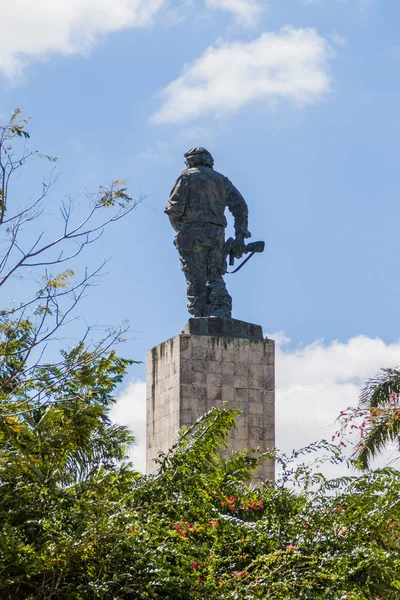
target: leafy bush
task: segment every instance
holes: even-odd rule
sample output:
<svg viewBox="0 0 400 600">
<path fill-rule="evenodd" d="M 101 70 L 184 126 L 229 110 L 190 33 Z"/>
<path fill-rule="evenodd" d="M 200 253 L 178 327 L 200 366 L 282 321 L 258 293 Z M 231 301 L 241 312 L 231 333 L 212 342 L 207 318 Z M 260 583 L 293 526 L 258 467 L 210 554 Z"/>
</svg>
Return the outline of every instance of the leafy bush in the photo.
<svg viewBox="0 0 400 600">
<path fill-rule="evenodd" d="M 161 456 L 157 474 L 142 476 L 128 463 L 120 460 L 131 438 L 126 430 L 111 425 L 107 416 L 112 399 L 112 388 L 120 379 L 127 364 L 112 353 L 83 371 L 77 370 L 57 402 L 51 402 L 44 408 L 31 406 L 27 412 L 2 421 L 1 481 L 0 496 L 2 531 L 0 546 L 0 597 L 10 599 L 176 599 L 334 599 L 394 599 L 400 596 L 399 472 L 389 469 L 329 481 L 298 463 L 299 452 L 288 458 L 275 456 L 281 472 L 277 482 L 254 486 L 247 484 L 261 457 L 255 458 L 240 452 L 224 458 L 220 453 L 238 411 L 213 408 L 189 430 L 182 430 L 178 442 L 167 456 Z M 325 449 L 328 461 L 342 461 L 337 449 L 323 442 L 303 450 L 307 453 Z"/>
</svg>

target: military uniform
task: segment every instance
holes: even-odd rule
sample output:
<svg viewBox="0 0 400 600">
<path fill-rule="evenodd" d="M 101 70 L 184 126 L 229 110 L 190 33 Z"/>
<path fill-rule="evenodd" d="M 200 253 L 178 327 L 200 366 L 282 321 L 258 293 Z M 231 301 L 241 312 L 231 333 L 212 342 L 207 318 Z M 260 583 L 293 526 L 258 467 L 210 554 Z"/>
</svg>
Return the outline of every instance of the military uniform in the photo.
<svg viewBox="0 0 400 600">
<path fill-rule="evenodd" d="M 227 206 L 234 218 L 236 239 L 248 238 L 248 209 L 245 200 L 229 179 L 205 164 L 198 164 L 183 171 L 177 181 L 172 191 L 165 211 L 177 233 L 174 243 L 179 253 L 182 269 L 186 277 L 189 312 L 196 317 L 219 316 L 231 318 L 232 300 L 227 291 L 223 277 L 226 271 L 226 256 L 224 250 L 226 219 L 224 213 Z M 187 152 L 185 157 L 192 151 L 208 151 L 197 148 Z"/>
</svg>

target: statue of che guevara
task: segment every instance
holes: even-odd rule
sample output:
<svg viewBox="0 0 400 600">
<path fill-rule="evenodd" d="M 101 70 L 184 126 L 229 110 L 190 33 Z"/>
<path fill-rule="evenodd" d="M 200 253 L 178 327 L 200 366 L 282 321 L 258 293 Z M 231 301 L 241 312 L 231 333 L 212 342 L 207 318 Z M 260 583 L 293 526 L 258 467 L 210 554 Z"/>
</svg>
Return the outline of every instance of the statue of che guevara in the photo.
<svg viewBox="0 0 400 600">
<path fill-rule="evenodd" d="M 227 269 L 226 260 L 229 253 L 232 265 L 234 258 L 239 258 L 248 251 L 258 252 L 264 249 L 264 242 L 245 245 L 244 240 L 251 235 L 248 229 L 248 208 L 244 198 L 228 178 L 213 169 L 214 161 L 212 155 L 204 147 L 193 147 L 184 154 L 187 168 L 180 175 L 172 191 L 165 210 L 176 233 L 174 243 L 179 253 L 181 264 L 187 283 L 188 310 L 195 317 L 204 317 L 217 316 L 231 319 L 232 300 L 227 290 L 223 277 Z M 231 238 L 225 243 L 225 230 L 227 223 L 224 213 L 227 206 L 234 218 L 235 239 Z"/>
</svg>

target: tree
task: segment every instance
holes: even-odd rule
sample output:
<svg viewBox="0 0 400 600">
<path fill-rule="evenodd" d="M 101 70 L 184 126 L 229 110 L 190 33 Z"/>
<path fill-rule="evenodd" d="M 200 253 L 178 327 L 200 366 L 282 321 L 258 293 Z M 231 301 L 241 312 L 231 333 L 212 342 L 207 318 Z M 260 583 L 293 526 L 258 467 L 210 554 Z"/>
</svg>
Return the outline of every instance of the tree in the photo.
<svg viewBox="0 0 400 600">
<path fill-rule="evenodd" d="M 64 354 L 65 363 L 74 365 L 67 378 L 57 375 L 57 367 L 45 367 L 36 371 L 35 380 L 31 387 L 32 399 L 24 398 L 24 410 L 0 420 L 0 596 L 4 598 L 53 598 L 61 584 L 60 566 L 70 562 L 69 567 L 74 568 L 74 548 L 79 545 L 80 534 L 86 531 L 86 519 L 90 522 L 100 514 L 99 506 L 103 501 L 103 494 L 108 495 L 119 478 L 123 479 L 124 467 L 118 466 L 133 439 L 126 427 L 112 425 L 107 411 L 114 400 L 112 391 L 121 380 L 129 361 L 118 358 L 113 351 L 88 361 L 84 349 L 81 345 Z M 51 372 L 52 383 L 45 402 L 41 402 L 34 392 L 48 386 L 49 368 Z"/>
<path fill-rule="evenodd" d="M 109 600 L 120 598 L 145 600 L 262 599 L 396 600 L 400 591 L 400 512 L 399 507 L 400 473 L 390 469 L 329 481 L 298 462 L 302 454 L 310 455 L 317 450 L 325 450 L 327 462 L 343 460 L 337 448 L 325 443 L 315 444 L 288 457 L 275 454 L 281 473 L 276 483 L 252 487 L 247 484 L 252 471 L 263 457 L 254 458 L 243 452 L 225 458 L 221 455 L 228 433 L 235 423 L 236 411 L 214 408 L 188 430 L 183 429 L 177 442 L 168 454 L 160 457 L 158 473 L 151 476 L 140 475 L 128 464 L 105 464 L 92 470 L 91 452 L 86 452 L 88 469 L 82 477 L 70 476 L 77 472 L 74 460 L 56 461 L 57 467 L 47 479 L 38 475 L 42 465 L 51 462 L 51 445 L 46 446 L 43 454 L 28 455 L 12 471 L 5 465 L 2 474 L 11 474 L 0 490 L 0 503 L 7 508 L 2 515 L 3 528 L 0 547 L 0 596 L 8 599 Z M 47 431 L 57 438 L 62 427 L 67 429 L 61 437 L 60 455 L 75 427 L 71 420 L 54 418 Z M 110 386 L 117 366 L 110 362 L 101 375 Z M 90 448 L 92 436 L 87 436 L 81 444 Z M 17 492 L 18 502 L 10 497 Z"/>
<path fill-rule="evenodd" d="M 75 259 L 100 238 L 105 228 L 127 216 L 138 204 L 128 194 L 124 181 L 114 181 L 109 187 L 102 187 L 94 194 L 87 194 L 88 207 L 85 213 L 70 199 L 60 202 L 61 228 L 52 238 L 40 224 L 40 219 L 58 177 L 53 166 L 42 182 L 41 191 L 36 198 L 20 202 L 13 190 L 16 177 L 27 164 L 35 160 L 44 160 L 54 165 L 56 158 L 30 150 L 28 146 L 30 136 L 26 129 L 29 120 L 22 118 L 20 110 L 16 110 L 6 124 L 0 127 L 0 291 L 4 305 L 0 313 L 0 418 L 27 410 L 27 404 L 36 399 L 45 405 L 54 395 L 54 390 L 84 364 L 89 364 L 108 351 L 124 332 L 124 326 L 108 332 L 88 350 L 65 354 L 50 368 L 48 360 L 53 360 L 58 333 L 70 322 L 78 302 L 100 273 L 104 262 L 92 271 L 85 269 L 80 275 L 75 273 Z M 26 291 L 19 297 L 18 279 L 24 279 L 25 273 L 29 273 L 29 280 L 24 282 L 31 296 L 26 297 Z M 83 333 L 78 348 L 89 339 L 90 326 Z M 43 368 L 47 369 L 47 377 L 43 377 Z M 18 296 L 11 305 L 11 297 Z M 42 387 L 37 387 L 40 380 Z"/>
<path fill-rule="evenodd" d="M 361 469 L 368 469 L 372 459 L 384 450 L 389 443 L 395 443 L 400 451 L 400 369 L 384 368 L 377 375 L 367 381 L 360 394 L 358 406 L 354 408 L 349 407 L 341 413 L 341 430 L 336 436 L 349 439 L 347 434 L 354 431 L 359 433 L 359 439 L 354 449 L 353 458 L 357 467 Z M 342 446 L 346 442 L 341 440 Z"/>
<path fill-rule="evenodd" d="M 76 219 L 73 201 L 61 202 L 62 229 L 52 238 L 40 229 L 40 218 L 57 177 L 53 168 L 42 184 L 42 191 L 36 199 L 19 203 L 12 187 L 16 174 L 31 161 L 42 158 L 53 164 L 57 159 L 28 150 L 27 122 L 16 109 L 7 123 L 0 128 L 0 288 L 4 304 L 0 314 L 0 524 L 2 531 L 0 546 L 0 585 L 3 597 L 51 597 L 57 586 L 47 560 L 50 543 L 60 547 L 57 536 L 63 539 L 69 535 L 67 523 L 76 501 L 82 520 L 87 506 L 83 498 L 94 489 L 98 490 L 97 503 L 101 500 L 102 481 L 123 474 L 123 468 L 118 466 L 133 438 L 127 428 L 111 424 L 108 412 L 114 398 L 112 393 L 131 361 L 117 357 L 113 345 L 120 340 L 125 326 L 106 332 L 102 339 L 88 346 L 89 326 L 72 348 L 62 348 L 57 338 L 62 328 L 67 327 L 81 298 L 101 271 L 102 265 L 91 271 L 85 269 L 80 277 L 74 277 L 74 260 L 91 244 L 98 240 L 106 227 L 128 215 L 138 205 L 127 193 L 124 182 L 117 181 L 89 196 L 87 212 Z M 32 296 L 19 298 L 8 308 L 4 305 L 12 293 L 19 292 L 14 279 L 23 279 L 26 270 L 37 283 L 36 290 L 26 282 Z M 58 520 L 60 506 L 65 520 Z M 14 578 L 12 582 L 6 578 L 9 570 Z M 33 585 L 39 572 L 40 583 Z"/>
</svg>

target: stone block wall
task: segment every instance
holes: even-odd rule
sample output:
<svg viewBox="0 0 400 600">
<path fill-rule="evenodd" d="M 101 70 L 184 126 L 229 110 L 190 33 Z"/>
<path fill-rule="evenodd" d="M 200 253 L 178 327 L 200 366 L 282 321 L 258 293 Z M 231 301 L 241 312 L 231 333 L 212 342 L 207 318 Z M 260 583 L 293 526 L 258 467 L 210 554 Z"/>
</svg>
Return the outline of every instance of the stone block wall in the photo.
<svg viewBox="0 0 400 600">
<path fill-rule="evenodd" d="M 237 426 L 230 436 L 228 449 L 235 450 L 249 449 L 258 446 L 265 450 L 274 447 L 275 441 L 274 393 L 275 387 L 274 377 L 275 357 L 273 340 L 239 338 L 182 333 L 149 351 L 147 359 L 147 471 L 152 472 L 156 468 L 152 460 L 159 451 L 166 452 L 175 441 L 179 427 L 192 425 L 196 419 L 213 406 L 220 406 L 226 400 L 231 408 L 238 408 L 243 412 L 237 419 Z M 262 479 L 274 479 L 274 465 L 267 461 L 256 476 Z"/>
</svg>

